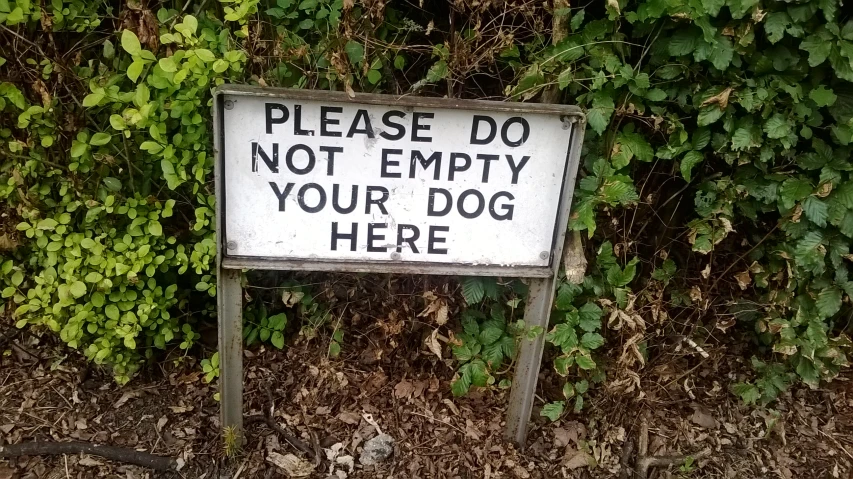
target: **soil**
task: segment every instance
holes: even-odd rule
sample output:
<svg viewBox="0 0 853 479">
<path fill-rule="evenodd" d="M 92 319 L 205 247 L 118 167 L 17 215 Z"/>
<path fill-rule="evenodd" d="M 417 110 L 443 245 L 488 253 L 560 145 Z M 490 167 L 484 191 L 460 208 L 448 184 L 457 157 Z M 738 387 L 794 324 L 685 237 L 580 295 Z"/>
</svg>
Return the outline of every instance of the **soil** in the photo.
<svg viewBox="0 0 853 479">
<path fill-rule="evenodd" d="M 424 343 L 425 332 L 452 327 L 455 308 L 450 300 L 451 320 L 445 325 L 429 324 L 431 318 L 417 317 L 421 295 L 399 295 L 398 299 L 381 303 L 368 301 L 336 310 L 347 331 L 340 357 L 330 359 L 327 335 L 308 340 L 294 332 L 284 351 L 262 346 L 244 352 L 246 415 L 270 414 L 274 422 L 324 456 L 319 465 L 260 420 L 247 426 L 245 446 L 227 459 L 220 433 L 215 385 L 205 383 L 196 359 L 179 355 L 158 360 L 124 387 L 117 386 L 107 371 L 87 363 L 79 353 L 62 346 L 51 334 L 39 337 L 0 323 L 0 445 L 34 441 L 87 441 L 142 450 L 178 459 L 180 471 L 164 473 L 84 455 L 24 457 L 0 462 L 0 479 L 71 478 L 149 478 L 290 477 L 275 463 L 288 454 L 295 455 L 296 467 L 312 471 L 308 477 L 391 478 L 582 478 L 639 477 L 633 472 L 647 427 L 647 456 L 680 456 L 669 465 L 650 468 L 648 478 L 849 478 L 853 472 L 853 389 L 850 372 L 818 391 L 795 386 L 769 407 L 744 406 L 727 388 L 748 369 L 743 353 L 727 346 L 726 340 L 703 348 L 708 357 L 688 348 L 676 348 L 640 369 L 635 387 L 608 387 L 608 383 L 591 388 L 582 414 L 567 413 L 554 423 L 538 415 L 543 403 L 562 387 L 562 380 L 545 366 L 540 375 L 538 399 L 527 446 L 522 452 L 502 439 L 508 389 L 478 389 L 459 399 L 449 392 L 454 372 L 446 344 L 441 360 Z M 380 465 L 364 467 L 357 461 L 365 442 L 378 434 L 377 427 L 395 439 L 395 454 Z"/>
</svg>

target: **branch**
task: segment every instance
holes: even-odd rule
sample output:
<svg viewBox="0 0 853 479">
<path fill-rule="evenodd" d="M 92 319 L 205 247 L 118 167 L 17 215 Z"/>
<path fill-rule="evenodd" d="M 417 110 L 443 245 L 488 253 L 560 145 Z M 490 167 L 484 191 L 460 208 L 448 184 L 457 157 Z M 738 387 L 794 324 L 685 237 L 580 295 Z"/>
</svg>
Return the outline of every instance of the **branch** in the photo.
<svg viewBox="0 0 853 479">
<path fill-rule="evenodd" d="M 0 458 L 7 458 L 25 456 L 76 454 L 82 453 L 99 456 L 111 460 L 146 467 L 158 471 L 165 471 L 176 470 L 177 464 L 173 458 L 154 455 L 146 452 L 125 448 L 74 441 L 72 442 L 31 442 L 5 446 L 0 446 Z"/>
</svg>

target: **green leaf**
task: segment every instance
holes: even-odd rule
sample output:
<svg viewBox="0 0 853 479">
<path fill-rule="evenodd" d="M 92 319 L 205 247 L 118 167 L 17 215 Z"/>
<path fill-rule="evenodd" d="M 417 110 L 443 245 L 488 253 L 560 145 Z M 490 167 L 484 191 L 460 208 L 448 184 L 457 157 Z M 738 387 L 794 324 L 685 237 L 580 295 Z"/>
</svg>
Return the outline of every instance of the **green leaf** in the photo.
<svg viewBox="0 0 853 479">
<path fill-rule="evenodd" d="M 600 334 L 596 333 L 585 333 L 581 339 L 581 344 L 589 350 L 593 350 L 598 348 L 604 344 L 604 338 Z"/>
<path fill-rule="evenodd" d="M 790 25 L 791 20 L 787 13 L 783 12 L 774 12 L 766 15 L 764 22 L 764 29 L 768 40 L 772 43 L 776 43 L 782 39 L 785 33 L 786 28 Z"/>
<path fill-rule="evenodd" d="M 369 70 L 367 76 L 368 81 L 372 84 L 377 84 L 381 79 L 381 73 L 377 70 Z"/>
<path fill-rule="evenodd" d="M 123 30 L 121 37 L 121 45 L 124 50 L 131 55 L 135 56 L 139 54 L 141 49 L 141 45 L 139 40 L 135 33 L 129 30 Z"/>
<path fill-rule="evenodd" d="M 803 210 L 807 218 L 818 226 L 821 227 L 825 227 L 828 214 L 827 204 L 814 196 L 809 196 L 803 203 Z"/>
<path fill-rule="evenodd" d="M 440 60 L 431 66 L 427 73 L 426 78 L 426 82 L 433 83 L 443 79 L 447 76 L 448 72 L 448 66 L 446 60 Z"/>
<path fill-rule="evenodd" d="M 547 340 L 553 344 L 560 347 L 563 351 L 568 351 L 576 347 L 578 343 L 577 335 L 573 326 L 563 323 L 561 323 L 556 325 L 546 337 Z"/>
<path fill-rule="evenodd" d="M 804 199 L 811 194 L 813 188 L 810 182 L 804 179 L 798 178 L 792 178 L 784 181 L 781 186 L 780 193 L 785 208 L 788 209 L 793 207 L 795 203 Z"/>
<path fill-rule="evenodd" d="M 593 332 L 599 329 L 601 325 L 602 310 L 599 306 L 592 302 L 588 302 L 579 309 L 579 325 L 582 330 L 589 332 Z"/>
<path fill-rule="evenodd" d="M 77 158 L 81 156 L 86 153 L 89 149 L 89 145 L 82 142 L 75 141 L 72 142 L 72 146 L 70 152 L 72 158 Z"/>
<path fill-rule="evenodd" d="M 127 76 L 131 81 L 136 82 L 142 72 L 145 63 L 141 60 L 136 60 L 131 63 L 126 72 Z"/>
<path fill-rule="evenodd" d="M 201 48 L 203 49 L 195 49 L 194 51 L 197 57 L 203 61 L 208 63 L 213 62 L 216 58 L 214 54 L 210 50 Z"/>
<path fill-rule="evenodd" d="M 364 59 L 364 48 L 362 44 L 352 40 L 349 40 L 345 46 L 345 50 L 351 63 L 354 65 L 361 63 Z"/>
<path fill-rule="evenodd" d="M 283 349 L 285 341 L 284 340 L 284 334 L 280 331 L 274 331 L 271 336 L 270 341 L 272 345 L 279 349 Z"/>
<path fill-rule="evenodd" d="M 498 328 L 494 327 L 487 327 L 480 332 L 479 339 L 482 345 L 489 345 L 497 341 L 503 335 L 504 331 Z"/>
<path fill-rule="evenodd" d="M 453 382 L 451 386 L 451 390 L 452 394 L 456 397 L 460 397 L 466 395 L 470 388 L 470 381 L 467 381 L 461 377 Z"/>
<path fill-rule="evenodd" d="M 102 88 L 98 91 L 94 92 L 84 97 L 82 104 L 85 108 L 97 106 L 97 104 L 104 98 L 105 94 Z"/>
<path fill-rule="evenodd" d="M 159 59 L 158 64 L 163 71 L 167 73 L 172 73 L 177 72 L 178 66 L 175 62 L 174 57 L 167 57 Z"/>
<path fill-rule="evenodd" d="M 786 117 L 779 113 L 776 113 L 764 123 L 764 130 L 767 134 L 769 138 L 777 139 L 787 137 L 791 132 L 791 126 Z"/>
<path fill-rule="evenodd" d="M 485 290 L 482 279 L 477 277 L 464 277 L 461 282 L 463 297 L 468 305 L 472 305 L 478 303 L 483 299 Z"/>
<path fill-rule="evenodd" d="M 704 155 L 698 151 L 691 150 L 680 160 L 680 171 L 685 180 L 689 182 L 691 181 L 693 168 L 704 161 Z"/>
<path fill-rule="evenodd" d="M 724 115 L 724 110 L 722 110 L 716 105 L 708 105 L 710 106 L 701 107 L 699 113 L 697 117 L 697 126 L 701 127 L 710 125 L 714 123 L 720 119 Z"/>
<path fill-rule="evenodd" d="M 152 221 L 148 223 L 148 230 L 151 235 L 156 236 L 161 236 L 162 234 L 162 227 L 160 223 L 156 221 Z"/>
<path fill-rule="evenodd" d="M 18 286 L 22 283 L 24 279 L 24 275 L 21 271 L 17 271 L 12 275 L 11 279 L 12 285 L 17 287 Z"/>
<path fill-rule="evenodd" d="M 229 69 L 230 64 L 225 60 L 221 59 L 217 59 L 213 64 L 212 68 L 213 68 L 214 72 L 218 73 L 222 73 Z"/>
<path fill-rule="evenodd" d="M 829 89 L 822 85 L 812 90 L 809 94 L 809 98 L 813 100 L 817 105 L 819 107 L 828 107 L 833 105 L 837 101 L 837 96 L 832 89 Z"/>
<path fill-rule="evenodd" d="M 700 32 L 698 29 L 691 27 L 678 29 L 676 32 L 670 39 L 668 46 L 669 53 L 673 56 L 679 56 L 691 54 L 695 51 L 699 41 L 700 36 Z"/>
<path fill-rule="evenodd" d="M 828 318 L 833 316 L 840 310 L 842 302 L 842 294 L 841 290 L 835 287 L 830 287 L 824 289 L 819 293 L 815 304 L 822 318 Z"/>
<path fill-rule="evenodd" d="M 112 177 L 104 177 L 103 181 L 105 185 L 110 191 L 117 192 L 121 190 L 122 186 L 121 181 L 116 178 Z"/>
<path fill-rule="evenodd" d="M 575 390 L 573 384 L 570 382 L 566 382 L 563 387 L 563 394 L 566 399 L 568 399 L 572 398 L 575 394 Z"/>
<path fill-rule="evenodd" d="M 747 405 L 753 405 L 760 399 L 761 395 L 759 389 L 754 385 L 747 383 L 738 383 L 731 385 L 732 392 L 736 395 Z"/>
<path fill-rule="evenodd" d="M 546 404 L 541 410 L 540 415 L 547 418 L 553 422 L 558 420 L 562 415 L 564 411 L 565 405 L 565 401 L 557 401 Z"/>
<path fill-rule="evenodd" d="M 583 394 L 587 392 L 589 387 L 589 384 L 587 380 L 582 380 L 575 383 L 575 390 L 577 394 Z"/>
<path fill-rule="evenodd" d="M 584 370 L 591 370 L 596 368 L 596 364 L 593 359 L 589 355 L 583 354 L 578 354 L 575 359 L 576 362 L 579 367 Z"/>
<path fill-rule="evenodd" d="M 811 35 L 800 43 L 800 49 L 808 52 L 809 56 L 808 60 L 809 66 L 814 67 L 819 65 L 827 59 L 831 51 L 832 43 L 821 38 L 817 35 Z"/>
<path fill-rule="evenodd" d="M 105 308 L 104 312 L 108 318 L 114 320 L 118 320 L 120 315 L 120 312 L 117 306 L 113 304 L 108 304 Z"/>
<path fill-rule="evenodd" d="M 105 145 L 109 143 L 112 137 L 108 133 L 99 132 L 94 134 L 90 140 L 90 145 L 99 146 Z"/>
</svg>

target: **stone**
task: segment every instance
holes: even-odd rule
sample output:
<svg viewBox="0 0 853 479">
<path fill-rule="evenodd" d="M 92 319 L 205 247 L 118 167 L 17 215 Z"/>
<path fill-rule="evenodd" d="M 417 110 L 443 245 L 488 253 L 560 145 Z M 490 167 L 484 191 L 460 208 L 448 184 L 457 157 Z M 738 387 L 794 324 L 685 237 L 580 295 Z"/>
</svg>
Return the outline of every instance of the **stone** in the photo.
<svg viewBox="0 0 853 479">
<path fill-rule="evenodd" d="M 358 461 L 363 465 L 370 466 L 383 462 L 393 454 L 394 450 L 394 439 L 390 436 L 386 434 L 380 434 L 365 443 Z"/>
</svg>

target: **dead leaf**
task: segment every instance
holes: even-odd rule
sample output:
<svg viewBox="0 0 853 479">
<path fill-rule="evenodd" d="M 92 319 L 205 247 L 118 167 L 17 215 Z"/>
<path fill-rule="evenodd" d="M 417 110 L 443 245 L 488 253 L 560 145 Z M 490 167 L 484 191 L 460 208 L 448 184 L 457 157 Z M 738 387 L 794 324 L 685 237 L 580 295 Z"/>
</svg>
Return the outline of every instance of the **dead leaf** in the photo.
<svg viewBox="0 0 853 479">
<path fill-rule="evenodd" d="M 310 463 L 297 457 L 293 454 L 282 455 L 275 452 L 269 452 L 267 456 L 267 461 L 281 469 L 288 477 L 308 477 L 314 472 L 314 466 Z"/>
<path fill-rule="evenodd" d="M 9 434 L 15 426 L 15 424 L 8 424 L 0 426 L 0 431 L 1 431 L 5 434 Z"/>
<path fill-rule="evenodd" d="M 696 407 L 692 416 L 691 417 L 691 421 L 701 427 L 708 429 L 716 429 L 717 425 L 716 419 L 708 412 L 702 408 Z"/>
<path fill-rule="evenodd" d="M 166 416 L 162 416 L 158 421 L 156 427 L 157 432 L 162 432 L 163 428 L 166 424 L 168 422 L 168 418 Z"/>
<path fill-rule="evenodd" d="M 401 399 L 411 397 L 415 389 L 414 385 L 411 381 L 407 380 L 402 380 L 395 386 L 394 391 L 394 396 Z"/>
<path fill-rule="evenodd" d="M 434 354 L 441 360 L 442 358 L 442 349 L 441 345 L 438 340 L 438 330 L 436 329 L 425 339 L 425 343 L 428 349 Z"/>
<path fill-rule="evenodd" d="M 562 466 L 570 470 L 577 469 L 583 467 L 587 467 L 595 465 L 595 459 L 586 452 L 578 450 L 574 450 L 566 453 L 562 462 Z"/>
<path fill-rule="evenodd" d="M 831 192 L 833 188 L 833 186 L 832 182 L 826 182 L 822 184 L 821 184 L 817 191 L 816 196 L 823 198 L 827 197 Z"/>
<path fill-rule="evenodd" d="M 621 11 L 618 0 L 607 0 L 607 5 L 613 9 L 614 9 L 617 14 L 621 14 Z"/>
<path fill-rule="evenodd" d="M 702 103 L 701 106 L 707 106 L 713 104 L 718 104 L 721 110 L 726 108 L 728 104 L 729 97 L 733 90 L 732 87 L 728 87 L 716 95 L 709 98 Z"/>
<path fill-rule="evenodd" d="M 128 391 L 124 393 L 114 405 L 113 407 L 117 409 L 123 405 L 129 400 L 133 398 L 139 398 L 142 394 L 142 390 L 136 390 L 134 391 Z"/>
<path fill-rule="evenodd" d="M 746 270 L 734 275 L 734 279 L 735 278 L 741 290 L 746 290 L 751 283 L 750 271 Z"/>
<path fill-rule="evenodd" d="M 12 469 L 2 465 L 0 465 L 0 479 L 12 479 L 16 477 L 15 474 L 15 470 Z"/>
<path fill-rule="evenodd" d="M 301 292 L 285 290 L 282 294 L 282 300 L 285 306 L 289 308 L 293 307 L 297 304 L 302 300 L 304 296 L 304 292 Z"/>
<path fill-rule="evenodd" d="M 699 303 L 702 299 L 702 294 L 701 289 L 697 286 L 693 286 L 690 291 L 689 294 L 690 299 L 695 303 Z"/>
<path fill-rule="evenodd" d="M 76 421 L 75 424 L 76 429 L 80 430 L 84 430 L 88 428 L 87 422 L 85 418 L 83 418 Z"/>
<path fill-rule="evenodd" d="M 346 424 L 355 425 L 359 424 L 361 417 L 359 414 L 352 412 L 342 412 L 337 415 L 337 419 Z"/>
<path fill-rule="evenodd" d="M 102 466 L 105 464 L 95 459 L 90 456 L 87 455 L 78 461 L 78 464 L 89 467 Z"/>
<path fill-rule="evenodd" d="M 704 279 L 708 279 L 711 273 L 711 265 L 709 262 L 701 272 L 701 274 Z"/>
</svg>

